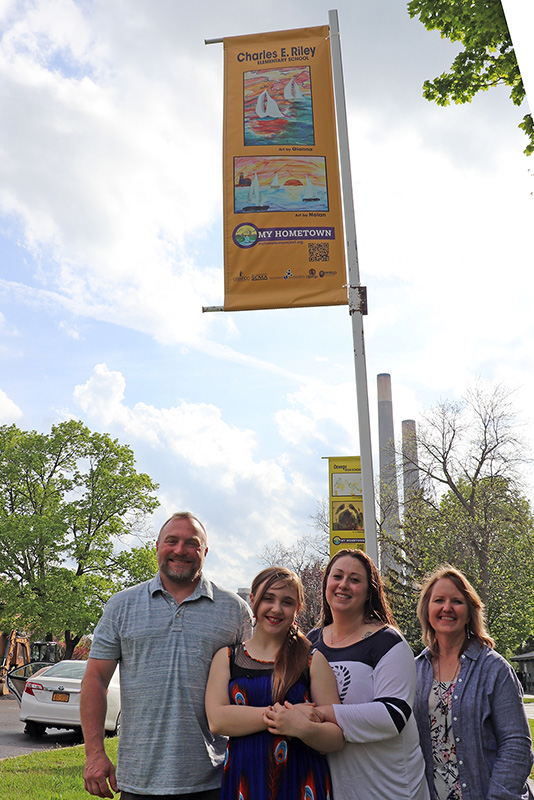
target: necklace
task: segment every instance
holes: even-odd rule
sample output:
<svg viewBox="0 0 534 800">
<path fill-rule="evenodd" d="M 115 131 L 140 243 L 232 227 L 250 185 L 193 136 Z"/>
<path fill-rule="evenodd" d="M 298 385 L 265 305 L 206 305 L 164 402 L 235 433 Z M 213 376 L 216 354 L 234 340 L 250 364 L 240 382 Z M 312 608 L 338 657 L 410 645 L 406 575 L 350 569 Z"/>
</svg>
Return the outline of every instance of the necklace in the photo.
<svg viewBox="0 0 534 800">
<path fill-rule="evenodd" d="M 450 683 L 454 683 L 457 676 L 459 672 L 460 666 L 460 662 L 459 659 L 453 675 L 450 681 Z M 440 665 L 440 661 L 439 656 L 437 660 L 438 682 L 441 683 Z"/>
<path fill-rule="evenodd" d="M 349 638 L 355 636 L 359 631 L 360 625 L 358 627 L 344 636 L 337 639 L 334 638 L 333 629 L 332 627 L 328 632 L 330 641 L 330 646 L 335 646 Z M 368 631 L 363 638 L 371 634 Z"/>
<path fill-rule="evenodd" d="M 440 660 L 438 657 L 437 664 L 438 680 L 437 685 L 439 700 L 444 714 L 450 707 L 450 703 L 452 696 L 452 692 L 451 690 L 454 685 L 460 669 L 460 662 L 459 660 L 451 680 L 450 682 L 442 682 L 449 684 L 444 688 L 442 685 L 440 670 Z M 447 697 L 447 692 L 449 693 Z"/>
</svg>

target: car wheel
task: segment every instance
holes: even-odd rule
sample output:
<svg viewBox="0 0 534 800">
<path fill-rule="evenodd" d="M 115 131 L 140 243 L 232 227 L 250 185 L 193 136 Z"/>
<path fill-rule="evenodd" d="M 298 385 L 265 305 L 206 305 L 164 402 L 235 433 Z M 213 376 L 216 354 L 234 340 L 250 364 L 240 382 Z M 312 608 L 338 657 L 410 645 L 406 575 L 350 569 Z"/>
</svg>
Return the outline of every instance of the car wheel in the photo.
<svg viewBox="0 0 534 800">
<path fill-rule="evenodd" d="M 46 727 L 44 724 L 32 721 L 27 721 L 24 732 L 33 738 L 39 738 L 43 736 L 46 732 Z"/>
<path fill-rule="evenodd" d="M 119 736 L 120 736 L 121 720 L 121 713 L 119 710 L 119 713 L 117 717 L 115 730 L 112 735 Z"/>
</svg>

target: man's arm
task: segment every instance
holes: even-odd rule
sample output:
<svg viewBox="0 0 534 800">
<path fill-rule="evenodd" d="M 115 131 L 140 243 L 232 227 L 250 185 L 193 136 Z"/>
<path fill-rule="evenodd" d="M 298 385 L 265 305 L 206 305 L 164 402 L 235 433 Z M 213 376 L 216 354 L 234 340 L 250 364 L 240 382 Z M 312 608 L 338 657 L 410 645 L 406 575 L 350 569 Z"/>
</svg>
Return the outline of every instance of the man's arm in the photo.
<svg viewBox="0 0 534 800">
<path fill-rule="evenodd" d="M 117 661 L 89 658 L 82 683 L 80 701 L 80 712 L 85 745 L 86 759 L 84 773 L 84 784 L 87 792 L 98 797 L 107 798 L 113 798 L 112 790 L 118 792 L 114 766 L 105 753 L 104 744 L 105 731 L 104 727 L 107 701 L 107 688 L 117 665 Z"/>
</svg>

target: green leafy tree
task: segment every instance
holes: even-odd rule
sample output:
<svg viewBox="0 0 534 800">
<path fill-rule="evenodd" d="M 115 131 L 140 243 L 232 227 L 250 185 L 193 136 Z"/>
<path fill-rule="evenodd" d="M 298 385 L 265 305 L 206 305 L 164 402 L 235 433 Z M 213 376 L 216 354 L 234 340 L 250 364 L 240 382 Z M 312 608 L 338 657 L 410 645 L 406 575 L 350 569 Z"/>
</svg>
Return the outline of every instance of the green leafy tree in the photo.
<svg viewBox="0 0 534 800">
<path fill-rule="evenodd" d="M 4 629 L 15 624 L 41 635 L 63 634 L 68 658 L 82 636 L 93 628 L 108 597 L 118 588 L 116 577 L 129 575 L 128 561 L 114 555 L 115 546 L 126 536 L 143 533 L 144 518 L 160 504 L 152 493 L 158 488 L 147 475 L 136 471 L 133 450 L 105 434 L 93 433 L 79 421 L 70 420 L 52 427 L 50 434 L 19 430 L 15 425 L 0 427 L 0 569 L 3 603 L 0 620 Z M 134 568 L 137 558 L 132 554 L 129 564 Z M 115 562 L 121 567 L 115 573 Z"/>
<path fill-rule="evenodd" d="M 401 535 L 393 537 L 383 531 L 379 532 L 379 542 L 382 560 L 393 566 L 381 571 L 383 581 L 397 624 L 417 655 L 422 650 L 421 631 L 416 612 L 420 584 L 424 576 L 445 560 L 439 554 L 439 532 L 436 525 L 439 518 L 439 511 L 432 503 L 428 503 L 422 493 L 412 496 L 410 504 L 405 506 L 401 529 Z"/>
<path fill-rule="evenodd" d="M 517 432 L 510 397 L 501 387 L 489 392 L 477 388 L 461 403 L 443 402 L 430 412 L 420 427 L 417 439 L 417 467 L 422 478 L 422 490 L 410 497 L 405 507 L 400 541 L 388 540 L 383 545 L 392 549 L 399 568 L 389 572 L 387 579 L 397 619 L 415 650 L 421 648 L 419 627 L 415 615 L 419 582 L 425 574 L 443 563 L 449 563 L 465 572 L 486 605 L 488 625 L 500 651 L 504 653 L 514 650 L 534 629 L 534 523 L 529 502 L 521 490 L 520 474 L 525 452 Z"/>
<path fill-rule="evenodd" d="M 157 552 L 154 542 L 146 542 L 144 545 L 127 550 L 123 550 L 114 558 L 113 565 L 114 572 L 120 577 L 118 579 L 122 588 L 126 588 L 150 579 L 155 575 L 158 570 Z"/>
<path fill-rule="evenodd" d="M 451 100 L 457 103 L 470 102 L 476 93 L 500 84 L 510 87 L 510 98 L 515 105 L 520 106 L 525 98 L 525 91 L 503 8 L 500 0 L 412 0 L 407 4 L 410 17 L 418 17 L 428 30 L 439 30 L 442 36 L 460 44 L 464 47 L 454 60 L 449 71 L 432 80 L 425 81 L 423 88 L 423 97 L 442 106 L 450 105 Z M 529 142 L 524 152 L 529 156 L 534 150 L 534 122 L 531 114 L 526 114 L 519 126 L 527 136 Z"/>
</svg>

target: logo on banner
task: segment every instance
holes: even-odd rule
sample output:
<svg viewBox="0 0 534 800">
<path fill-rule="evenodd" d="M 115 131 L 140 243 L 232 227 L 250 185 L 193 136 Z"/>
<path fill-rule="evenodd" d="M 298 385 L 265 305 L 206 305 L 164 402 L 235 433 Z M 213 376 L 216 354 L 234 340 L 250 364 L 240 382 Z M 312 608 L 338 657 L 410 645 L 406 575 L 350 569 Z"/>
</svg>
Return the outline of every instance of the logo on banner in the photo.
<svg viewBox="0 0 534 800">
<path fill-rule="evenodd" d="M 234 229 L 232 236 L 234 243 L 241 248 L 248 248 L 254 246 L 257 242 L 259 234 L 258 228 L 250 223 L 240 225 Z"/>
<path fill-rule="evenodd" d="M 335 229 L 330 227 L 299 227 L 259 228 L 251 223 L 238 225 L 232 232 L 232 238 L 235 244 L 241 248 L 249 248 L 255 246 L 256 244 L 277 243 L 281 241 L 316 241 L 331 240 L 335 239 Z M 327 274 L 337 274 L 335 273 L 324 273 Z"/>
</svg>

